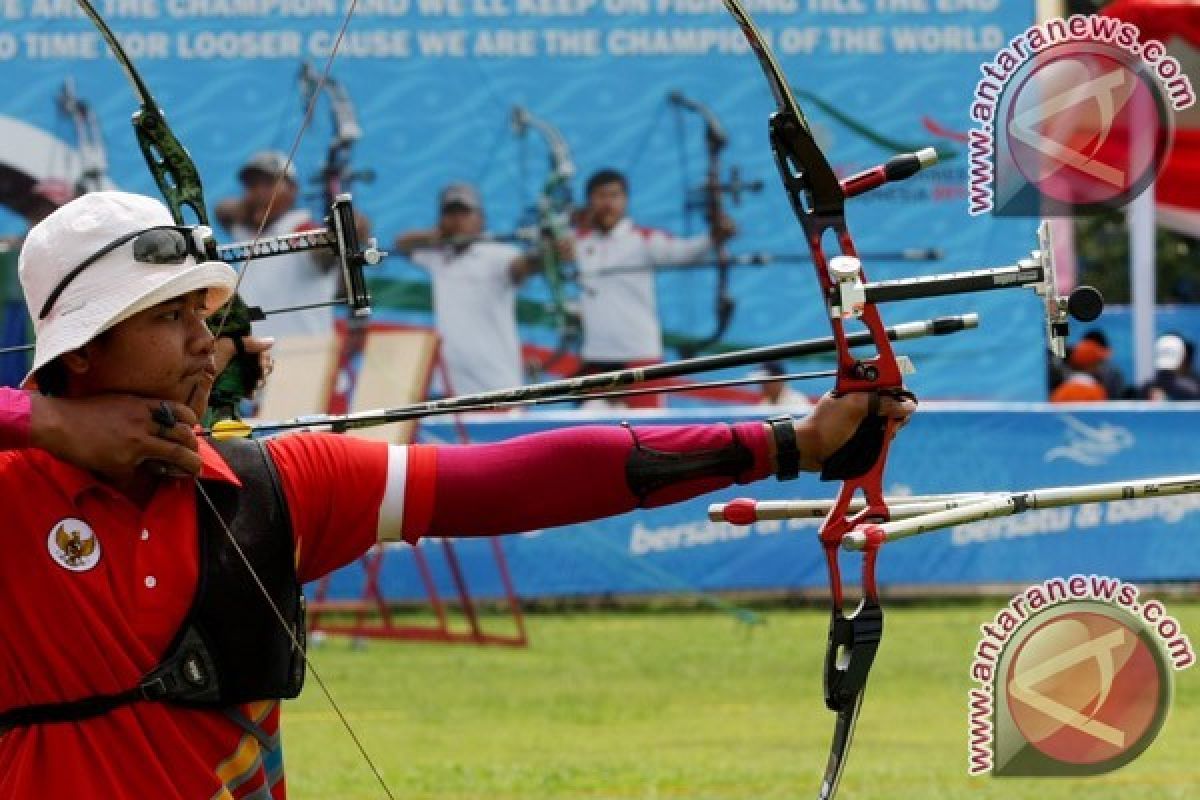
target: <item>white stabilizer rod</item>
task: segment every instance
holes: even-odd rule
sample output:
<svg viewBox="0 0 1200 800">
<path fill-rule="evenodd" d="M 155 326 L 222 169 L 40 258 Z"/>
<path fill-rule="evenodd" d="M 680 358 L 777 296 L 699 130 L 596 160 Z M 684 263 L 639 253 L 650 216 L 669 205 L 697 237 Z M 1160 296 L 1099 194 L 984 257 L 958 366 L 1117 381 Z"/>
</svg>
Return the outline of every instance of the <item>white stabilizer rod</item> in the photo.
<svg viewBox="0 0 1200 800">
<path fill-rule="evenodd" d="M 957 525 L 1021 513 L 1026 511 L 1129 499 L 1139 499 L 1196 493 L 1200 491 L 1200 474 L 1192 474 L 1077 486 L 1036 489 L 1015 493 L 985 496 L 982 500 L 957 507 L 927 514 L 880 524 L 886 543 Z M 845 550 L 862 550 L 867 537 L 857 530 L 847 534 L 841 543 Z"/>
</svg>

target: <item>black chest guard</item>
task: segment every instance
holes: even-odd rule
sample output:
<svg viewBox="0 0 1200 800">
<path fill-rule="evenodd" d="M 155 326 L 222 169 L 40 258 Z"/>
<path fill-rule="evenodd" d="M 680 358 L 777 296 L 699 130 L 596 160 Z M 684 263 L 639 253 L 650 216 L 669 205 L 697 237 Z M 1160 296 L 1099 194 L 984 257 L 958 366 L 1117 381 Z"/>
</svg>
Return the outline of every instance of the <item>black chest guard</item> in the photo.
<svg viewBox="0 0 1200 800">
<path fill-rule="evenodd" d="M 66 702 L 21 707 L 0 712 L 0 732 L 24 725 L 84 719 L 132 702 L 150 700 L 195 707 L 226 708 L 251 701 L 297 697 L 304 681 L 305 606 L 296 572 L 290 519 L 276 471 L 260 442 L 240 439 L 213 444 L 243 484 L 241 489 L 222 482 L 202 481 L 214 509 L 197 490 L 200 576 L 189 612 L 161 663 L 129 691 Z M 264 597 L 264 590 L 289 626 L 290 635 Z M 230 541 L 224 526 L 229 529 L 254 573 Z"/>
</svg>

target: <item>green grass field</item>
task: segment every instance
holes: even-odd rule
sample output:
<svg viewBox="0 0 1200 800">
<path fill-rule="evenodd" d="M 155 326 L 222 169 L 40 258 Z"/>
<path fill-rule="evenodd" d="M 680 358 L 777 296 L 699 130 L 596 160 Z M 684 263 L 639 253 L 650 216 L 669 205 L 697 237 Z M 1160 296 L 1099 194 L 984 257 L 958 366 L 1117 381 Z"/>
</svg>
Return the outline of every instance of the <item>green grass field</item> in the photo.
<svg viewBox="0 0 1200 800">
<path fill-rule="evenodd" d="M 372 642 L 366 650 L 353 650 L 345 640 L 330 640 L 314 650 L 314 661 L 398 798 L 452 800 L 617 799 L 759 800 L 815 797 L 833 723 L 821 700 L 820 671 L 828 615 L 819 610 L 769 611 L 766 625 L 749 630 L 719 612 L 537 614 L 528 621 L 532 643 L 528 650 Z M 1000 600 L 978 604 L 891 608 L 840 796 L 846 798 L 960 798 L 1115 799 L 1200 797 L 1200 667 L 1177 674 L 1175 703 L 1164 731 L 1146 754 L 1122 770 L 1101 778 L 1032 780 L 969 778 L 966 773 L 966 700 L 969 660 L 981 625 L 1001 606 Z M 385 798 L 311 677 L 303 697 L 284 708 L 285 748 L 292 800 Z M 1167 602 L 1195 643 L 1200 643 L 1200 604 Z"/>
</svg>

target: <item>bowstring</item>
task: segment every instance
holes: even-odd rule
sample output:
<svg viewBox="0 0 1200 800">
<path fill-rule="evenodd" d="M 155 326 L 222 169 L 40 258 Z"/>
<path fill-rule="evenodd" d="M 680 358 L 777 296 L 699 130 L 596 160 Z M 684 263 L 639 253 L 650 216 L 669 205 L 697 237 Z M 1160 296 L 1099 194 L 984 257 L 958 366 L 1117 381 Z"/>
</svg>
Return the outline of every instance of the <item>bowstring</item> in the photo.
<svg viewBox="0 0 1200 800">
<path fill-rule="evenodd" d="M 237 555 L 244 565 L 294 647 L 298 649 L 305 663 L 340 722 L 374 776 L 385 796 L 391 800 L 396 800 L 381 772 L 318 671 L 303 645 L 299 640 L 258 575 L 246 554 L 221 516 L 198 478 L 195 482 L 198 493 L 213 512 Z M 327 83 L 336 57 L 357 5 L 357 0 L 350 1 L 316 87 L 308 103 L 300 126 L 289 148 L 282 172 L 276 179 L 266 208 L 261 218 L 251 246 L 251 255 L 238 269 L 233 294 L 237 293 L 254 257 L 255 247 L 262 237 L 269 217 L 278 197 L 281 186 L 291 166 L 303 136 L 311 122 L 316 106 Z M 232 306 L 227 303 L 216 329 L 222 329 L 232 310 Z"/>
<path fill-rule="evenodd" d="M 200 494 L 218 522 L 239 558 L 244 565 L 295 649 L 300 652 L 306 666 L 313 676 L 325 697 L 359 752 L 367 763 L 384 793 L 391 800 L 396 798 L 386 783 L 378 767 L 371 757 L 311 659 L 304 646 L 253 567 L 247 556 L 201 483 L 196 479 L 196 484 Z"/>
<path fill-rule="evenodd" d="M 664 100 L 657 104 L 655 112 L 641 134 L 636 141 L 635 147 L 626 162 L 625 173 L 627 177 L 631 178 L 643 156 L 649 149 L 650 140 L 657 134 L 662 117 L 666 110 L 667 102 Z"/>
</svg>

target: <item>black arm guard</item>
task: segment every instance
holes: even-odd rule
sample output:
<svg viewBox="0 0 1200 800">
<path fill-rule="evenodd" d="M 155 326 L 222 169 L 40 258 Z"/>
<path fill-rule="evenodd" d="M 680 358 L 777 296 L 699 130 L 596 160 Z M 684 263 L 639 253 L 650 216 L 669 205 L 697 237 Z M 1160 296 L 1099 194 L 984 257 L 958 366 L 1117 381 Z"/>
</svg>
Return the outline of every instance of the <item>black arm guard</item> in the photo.
<svg viewBox="0 0 1200 800">
<path fill-rule="evenodd" d="M 645 506 L 649 495 L 668 486 L 697 479 L 722 477 L 734 479 L 752 468 L 754 464 L 754 454 L 738 438 L 736 429 L 729 427 L 732 442 L 724 447 L 713 450 L 696 450 L 678 453 L 658 451 L 642 446 L 634 429 L 627 423 L 621 423 L 633 436 L 634 450 L 630 455 L 626 465 L 626 479 L 628 487 L 639 498 L 639 506 Z"/>
</svg>

